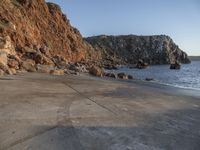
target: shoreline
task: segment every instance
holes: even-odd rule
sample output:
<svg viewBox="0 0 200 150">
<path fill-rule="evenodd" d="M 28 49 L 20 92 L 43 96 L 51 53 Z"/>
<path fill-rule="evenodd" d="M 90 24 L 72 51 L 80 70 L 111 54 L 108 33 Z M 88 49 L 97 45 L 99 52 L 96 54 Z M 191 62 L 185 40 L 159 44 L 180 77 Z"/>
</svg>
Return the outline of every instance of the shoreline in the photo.
<svg viewBox="0 0 200 150">
<path fill-rule="evenodd" d="M 134 68 L 133 69 L 126 66 L 118 68 L 118 70 L 105 70 L 108 72 L 116 74 L 122 72 L 126 73 L 125 74 L 131 75 L 135 78 L 134 79 L 141 81 L 146 81 L 146 78 L 154 79 L 152 80 L 147 82 L 149 82 L 157 84 L 164 85 L 176 88 L 184 89 L 185 90 L 189 90 L 200 91 L 199 82 L 199 78 L 194 75 L 196 74 L 191 74 L 193 76 L 191 77 L 189 76 L 191 75 L 186 72 L 191 71 L 192 73 L 195 69 L 195 73 L 196 73 L 198 69 L 197 66 L 200 61 L 195 61 L 195 67 L 193 63 L 193 61 L 188 67 L 188 64 L 183 65 L 181 69 L 179 70 L 172 70 L 168 69 L 168 65 L 154 65 L 149 67 L 149 68 L 141 70 Z M 198 80 L 193 80 L 192 77 L 197 79 Z M 187 70 L 191 68 L 195 68 L 191 70 Z M 170 74 L 168 75 L 164 75 L 168 73 Z M 178 79 L 180 76 L 181 80 Z M 184 74 L 184 76 L 181 75 Z M 182 80 L 183 78 L 183 82 Z"/>
<path fill-rule="evenodd" d="M 26 72 L 28 73 L 20 73 L 17 75 L 9 75 L 0 77 L 0 80 L 11 80 L 15 79 L 15 76 L 28 76 L 32 74 L 52 77 L 52 79 L 58 79 L 62 80 L 63 78 L 68 77 L 84 79 L 90 79 L 98 81 L 107 81 L 117 83 L 122 83 L 130 85 L 142 86 L 148 88 L 148 87 L 157 89 L 158 90 L 164 92 L 172 92 L 174 94 L 178 94 L 186 96 L 191 96 L 200 97 L 200 89 L 196 88 L 185 87 L 173 85 L 172 84 L 162 83 L 158 81 L 152 80 L 154 81 L 148 81 L 140 79 L 136 79 L 136 78 L 130 80 L 120 79 L 115 79 L 107 77 L 97 77 L 89 74 L 83 73 L 78 74 L 80 75 L 62 75 L 56 76 L 58 75 L 53 75 L 42 73 L 32 73 Z"/>
</svg>

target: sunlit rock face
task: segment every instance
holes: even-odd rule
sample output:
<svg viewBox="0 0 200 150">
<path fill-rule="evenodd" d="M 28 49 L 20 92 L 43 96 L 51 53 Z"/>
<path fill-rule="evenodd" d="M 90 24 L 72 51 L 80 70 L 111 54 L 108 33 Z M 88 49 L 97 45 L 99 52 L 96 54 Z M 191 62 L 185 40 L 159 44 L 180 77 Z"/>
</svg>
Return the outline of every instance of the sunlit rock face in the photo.
<svg viewBox="0 0 200 150">
<path fill-rule="evenodd" d="M 89 55 L 90 56 L 95 55 L 94 49 L 89 45 L 84 42 L 81 35 L 77 29 L 71 26 L 70 22 L 67 18 L 65 14 L 62 13 L 61 8 L 57 4 L 51 3 L 46 3 L 45 0 L 0 0 L 0 38 L 10 37 L 11 42 L 15 49 L 19 52 L 25 47 L 27 47 L 35 51 L 39 49 L 49 49 L 51 57 L 59 55 L 70 61 L 78 61 L 87 59 Z"/>
<path fill-rule="evenodd" d="M 98 36 L 85 38 L 85 40 L 96 48 L 103 53 L 103 57 L 107 59 L 111 59 L 116 62 L 120 61 L 121 62 L 130 64 L 134 64 L 138 62 L 138 60 L 142 60 L 150 64 L 171 64 L 177 61 L 181 62 L 182 63 L 190 63 L 190 61 L 186 53 L 179 48 L 173 41 L 170 37 L 165 35 L 147 36 L 123 35 L 125 36 L 112 36 L 100 35 L 102 36 Z"/>
</svg>

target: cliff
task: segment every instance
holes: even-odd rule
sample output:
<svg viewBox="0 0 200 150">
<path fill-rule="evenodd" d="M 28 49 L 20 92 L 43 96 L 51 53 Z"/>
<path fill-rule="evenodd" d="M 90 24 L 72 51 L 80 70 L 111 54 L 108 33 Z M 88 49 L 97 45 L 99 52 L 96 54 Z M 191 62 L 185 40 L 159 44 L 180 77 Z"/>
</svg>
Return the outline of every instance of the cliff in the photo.
<svg viewBox="0 0 200 150">
<path fill-rule="evenodd" d="M 140 60 L 142 60 L 147 63 L 152 64 L 168 64 L 173 63 L 176 61 L 178 61 L 182 63 L 190 63 L 190 61 L 186 53 L 181 50 L 173 41 L 169 36 L 162 35 L 152 36 L 140 36 L 132 35 L 116 36 L 112 36 L 100 35 L 102 36 L 97 36 L 85 38 L 86 41 L 92 45 L 97 49 L 102 52 L 103 59 L 117 63 L 131 64 L 135 64 L 136 63 Z"/>
<path fill-rule="evenodd" d="M 94 49 L 88 44 L 84 42 L 81 35 L 77 29 L 71 26 L 69 21 L 66 16 L 62 13 L 61 9 L 58 5 L 51 3 L 46 3 L 45 0 L 0 0 L 0 49 L 1 54 L 0 57 L 0 61 L 6 66 L 6 55 L 8 55 L 8 61 L 12 58 L 14 58 L 16 64 L 20 64 L 14 68 L 22 68 L 22 63 L 28 59 L 33 60 L 32 64 L 38 64 L 55 65 L 54 56 L 57 59 L 61 59 L 73 62 L 94 58 L 98 58 L 98 55 Z M 36 60 L 41 59 L 38 61 Z"/>
</svg>

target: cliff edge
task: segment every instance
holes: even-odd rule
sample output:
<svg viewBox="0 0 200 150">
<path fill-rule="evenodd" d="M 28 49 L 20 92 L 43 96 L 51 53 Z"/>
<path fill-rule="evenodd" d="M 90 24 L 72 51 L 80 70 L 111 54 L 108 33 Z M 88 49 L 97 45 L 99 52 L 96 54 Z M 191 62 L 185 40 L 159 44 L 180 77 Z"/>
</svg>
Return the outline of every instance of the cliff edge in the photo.
<svg viewBox="0 0 200 150">
<path fill-rule="evenodd" d="M 85 38 L 86 41 L 90 44 L 97 49 L 102 52 L 103 59 L 112 61 L 118 63 L 116 62 L 127 64 L 136 64 L 139 60 L 143 60 L 145 62 L 149 64 L 169 64 L 178 61 L 182 63 L 190 63 L 190 60 L 187 54 L 178 47 L 169 36 L 164 35 L 146 36 L 127 35 L 119 36 L 115 36 L 99 35 L 101 36 L 97 36 Z"/>
</svg>

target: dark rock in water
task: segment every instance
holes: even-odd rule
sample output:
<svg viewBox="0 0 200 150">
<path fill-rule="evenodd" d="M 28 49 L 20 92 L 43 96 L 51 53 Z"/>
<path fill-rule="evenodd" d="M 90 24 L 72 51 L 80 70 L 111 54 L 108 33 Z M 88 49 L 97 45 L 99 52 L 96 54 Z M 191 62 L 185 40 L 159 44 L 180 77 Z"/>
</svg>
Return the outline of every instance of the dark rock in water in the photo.
<svg viewBox="0 0 200 150">
<path fill-rule="evenodd" d="M 144 80 L 149 81 L 153 81 L 155 79 L 151 78 L 147 78 Z"/>
<path fill-rule="evenodd" d="M 116 80 L 117 76 L 117 75 L 113 73 L 106 73 L 105 75 L 106 77 L 115 78 Z"/>
<path fill-rule="evenodd" d="M 133 78 L 133 76 L 132 75 L 128 75 L 128 79 L 132 80 Z"/>
<path fill-rule="evenodd" d="M 146 64 L 143 60 L 140 59 L 137 63 L 136 66 L 136 68 L 140 69 L 144 69 L 148 67 L 149 66 L 147 62 Z"/>
<path fill-rule="evenodd" d="M 119 69 L 115 66 L 111 64 L 108 64 L 104 66 L 105 69 L 110 70 L 115 70 Z"/>
<path fill-rule="evenodd" d="M 180 63 L 176 61 L 175 63 L 170 65 L 170 69 L 177 69 L 175 70 L 181 69 L 181 64 Z"/>
<path fill-rule="evenodd" d="M 118 73 L 117 77 L 118 75 L 118 78 L 123 79 L 128 79 L 128 76 L 124 73 Z"/>
</svg>

